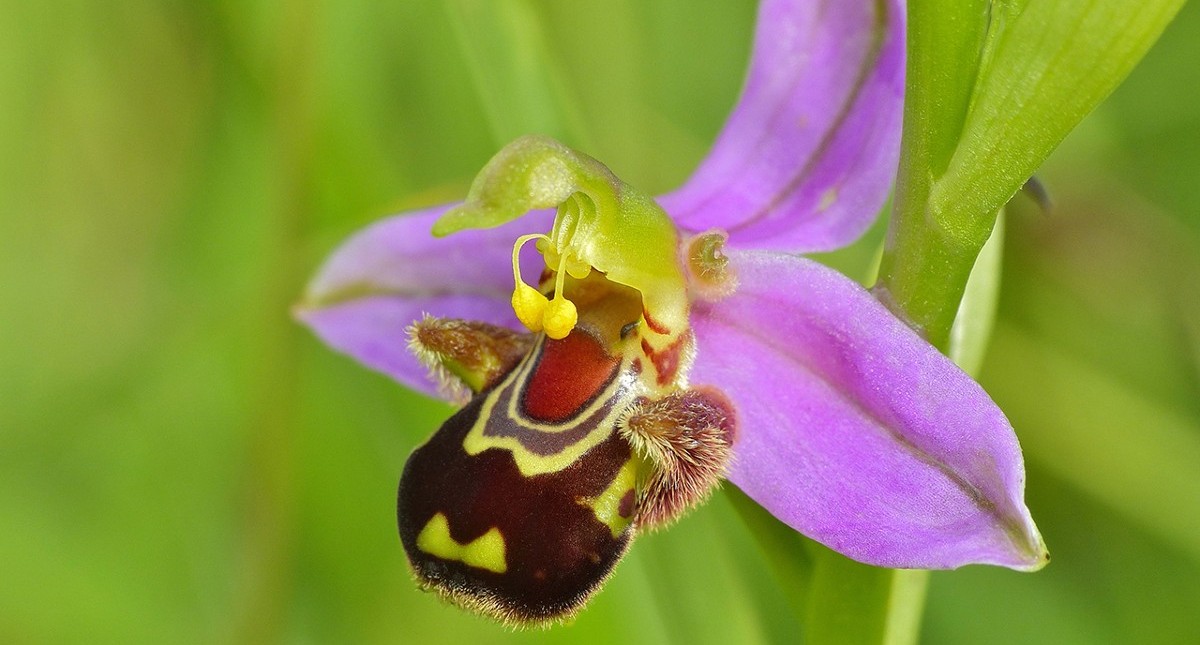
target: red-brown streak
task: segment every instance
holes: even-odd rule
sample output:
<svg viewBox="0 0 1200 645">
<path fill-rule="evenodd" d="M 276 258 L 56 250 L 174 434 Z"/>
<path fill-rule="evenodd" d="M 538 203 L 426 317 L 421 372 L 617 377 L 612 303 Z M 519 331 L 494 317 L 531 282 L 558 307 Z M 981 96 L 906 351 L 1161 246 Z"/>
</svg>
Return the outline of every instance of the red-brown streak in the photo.
<svg viewBox="0 0 1200 645">
<path fill-rule="evenodd" d="M 659 385 L 664 385 L 674 379 L 679 368 L 682 352 L 692 337 L 692 333 L 690 330 L 662 351 L 655 351 L 643 340 L 642 347 L 654 364 L 657 374 L 657 381 Z"/>
<path fill-rule="evenodd" d="M 649 311 L 644 308 L 642 314 L 649 328 L 656 333 L 664 335 L 669 333 L 670 329 L 661 323 L 653 319 L 650 314 Z"/>
</svg>

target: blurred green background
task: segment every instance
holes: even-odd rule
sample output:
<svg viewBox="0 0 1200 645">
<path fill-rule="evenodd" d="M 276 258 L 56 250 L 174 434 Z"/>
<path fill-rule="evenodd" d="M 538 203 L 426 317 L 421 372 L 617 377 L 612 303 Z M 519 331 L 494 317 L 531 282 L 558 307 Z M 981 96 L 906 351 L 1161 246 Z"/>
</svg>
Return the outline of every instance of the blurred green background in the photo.
<svg viewBox="0 0 1200 645">
<path fill-rule="evenodd" d="M 724 494 L 671 530 L 641 539 L 608 586 L 572 627 L 517 635 L 439 603 L 412 585 L 393 524 L 394 487 L 407 453 L 445 418 L 448 408 L 409 392 L 329 351 L 289 319 L 288 310 L 323 257 L 349 233 L 389 212 L 457 198 L 494 150 L 526 130 L 552 134 L 602 159 L 627 181 L 656 192 L 676 186 L 701 158 L 736 96 L 751 39 L 754 3 L 525 1 L 457 2 L 49 0 L 0 4 L 0 642 L 489 642 L 494 641 L 747 643 L 791 640 L 798 628 L 776 577 Z M 1200 8 L 1188 5 L 1127 83 L 1074 133 L 1040 173 L 1057 205 L 1045 214 L 1019 196 L 1010 211 L 1000 318 L 981 380 L 1014 421 L 1028 458 L 1028 500 L 1054 556 L 1051 566 L 1034 575 L 976 566 L 932 576 L 923 640 L 932 643 L 1189 643 L 1200 637 L 1200 68 Z M 879 229 L 832 262 L 861 271 L 879 241 Z"/>
</svg>

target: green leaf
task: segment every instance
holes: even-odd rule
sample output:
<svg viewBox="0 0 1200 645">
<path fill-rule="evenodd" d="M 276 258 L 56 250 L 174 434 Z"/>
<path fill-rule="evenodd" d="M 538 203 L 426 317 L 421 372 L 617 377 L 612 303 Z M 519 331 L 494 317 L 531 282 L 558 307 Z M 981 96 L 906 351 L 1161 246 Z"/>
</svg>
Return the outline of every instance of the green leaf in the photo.
<svg viewBox="0 0 1200 645">
<path fill-rule="evenodd" d="M 904 645 L 917 642 L 928 577 L 928 571 L 886 569 L 855 562 L 803 536 L 781 522 L 735 487 L 730 486 L 723 489 L 739 514 L 751 530 L 768 560 L 796 615 L 800 617 L 805 643 L 813 643 Z"/>
<path fill-rule="evenodd" d="M 815 563 L 810 593 L 810 600 L 804 622 L 807 643 L 827 643 L 904 645 L 917 642 L 929 572 L 922 570 L 900 570 L 879 568 L 853 561 L 814 542 L 808 542 Z"/>
<path fill-rule="evenodd" d="M 949 338 L 948 356 L 967 373 L 976 375 L 982 366 L 993 328 L 1000 290 L 1004 231 L 1004 217 L 1002 212 L 992 234 L 983 247 L 968 280 Z"/>
<path fill-rule="evenodd" d="M 811 582 L 813 563 L 807 552 L 806 538 L 779 520 L 735 486 L 728 485 L 721 488 L 743 521 L 751 531 L 768 560 L 795 614 L 799 616 L 806 616 L 808 603 L 808 589 Z"/>
<path fill-rule="evenodd" d="M 1154 400 L 1032 334 L 1008 323 L 997 327 L 994 358 L 988 370 L 997 374 L 1037 373 L 1041 387 L 1031 390 L 1022 379 L 992 378 L 986 381 L 1017 426 L 1044 430 L 1022 434 L 1022 443 L 1029 460 L 1097 499 L 1200 564 L 1200 534 L 1196 529 L 1196 518 L 1200 516 L 1200 480 L 1195 475 L 1200 458 L 1200 425 L 1194 416 Z M 1053 395 L 1053 405 L 1047 405 L 1047 394 Z"/>
<path fill-rule="evenodd" d="M 994 3 L 979 72 L 959 141 L 945 171 L 933 181 L 929 204 L 934 213 L 967 226 L 997 211 L 1033 173 L 1068 133 L 1129 74 L 1183 4 L 1182 0 L 1027 0 Z"/>
<path fill-rule="evenodd" d="M 1112 91 L 1142 57 L 1182 5 L 1182 0 L 1018 0 L 987 2 L 980 0 L 914 0 L 909 7 L 909 53 L 904 142 L 888 248 L 881 267 L 880 296 L 943 350 L 971 269 L 994 224 L 996 214 L 1078 122 Z"/>
</svg>

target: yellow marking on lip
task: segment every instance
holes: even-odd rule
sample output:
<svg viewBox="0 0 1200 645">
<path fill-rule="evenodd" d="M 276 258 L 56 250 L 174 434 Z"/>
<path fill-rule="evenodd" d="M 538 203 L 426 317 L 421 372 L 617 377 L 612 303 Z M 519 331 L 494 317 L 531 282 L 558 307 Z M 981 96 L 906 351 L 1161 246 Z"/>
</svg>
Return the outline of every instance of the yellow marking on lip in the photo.
<svg viewBox="0 0 1200 645">
<path fill-rule="evenodd" d="M 459 561 L 470 566 L 487 570 L 503 575 L 507 570 L 505 541 L 499 529 L 494 527 L 481 536 L 466 544 L 460 544 L 450 534 L 448 518 L 442 513 L 436 513 L 418 534 L 416 546 L 421 551 L 446 560 Z"/>
<path fill-rule="evenodd" d="M 636 459 L 630 458 L 616 474 L 609 486 L 597 496 L 593 498 L 583 498 L 579 500 L 580 504 L 593 510 L 598 520 L 609 527 L 615 539 L 632 521 L 632 512 L 630 517 L 622 517 L 619 512 L 622 498 L 629 492 L 634 491 L 636 481 L 637 469 Z"/>
</svg>

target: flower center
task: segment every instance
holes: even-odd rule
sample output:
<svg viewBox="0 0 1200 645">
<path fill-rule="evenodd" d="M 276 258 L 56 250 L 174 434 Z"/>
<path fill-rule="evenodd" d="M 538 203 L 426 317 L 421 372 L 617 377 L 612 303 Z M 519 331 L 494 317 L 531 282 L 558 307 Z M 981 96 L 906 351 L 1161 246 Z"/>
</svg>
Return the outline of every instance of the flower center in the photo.
<svg viewBox="0 0 1200 645">
<path fill-rule="evenodd" d="M 623 182 L 601 163 L 548 138 L 532 136 L 517 140 L 499 152 L 476 178 L 464 204 L 448 211 L 434 224 L 433 235 L 442 236 L 464 229 L 494 227 L 537 209 L 556 208 L 556 217 L 550 234 L 534 233 L 517 237 L 512 254 L 514 289 L 510 304 L 524 327 L 555 340 L 565 338 L 580 323 L 580 307 L 589 307 L 595 290 L 605 291 L 617 285 L 631 288 L 641 295 L 642 315 L 635 323 L 643 353 L 664 366 L 662 387 L 682 387 L 692 346 L 688 313 L 690 304 L 688 286 L 679 252 L 679 238 L 671 219 L 651 198 Z M 522 246 L 533 239 L 554 277 L 553 285 L 526 283 L 522 277 L 519 263 Z M 602 279 L 587 279 L 594 269 Z"/>
</svg>

